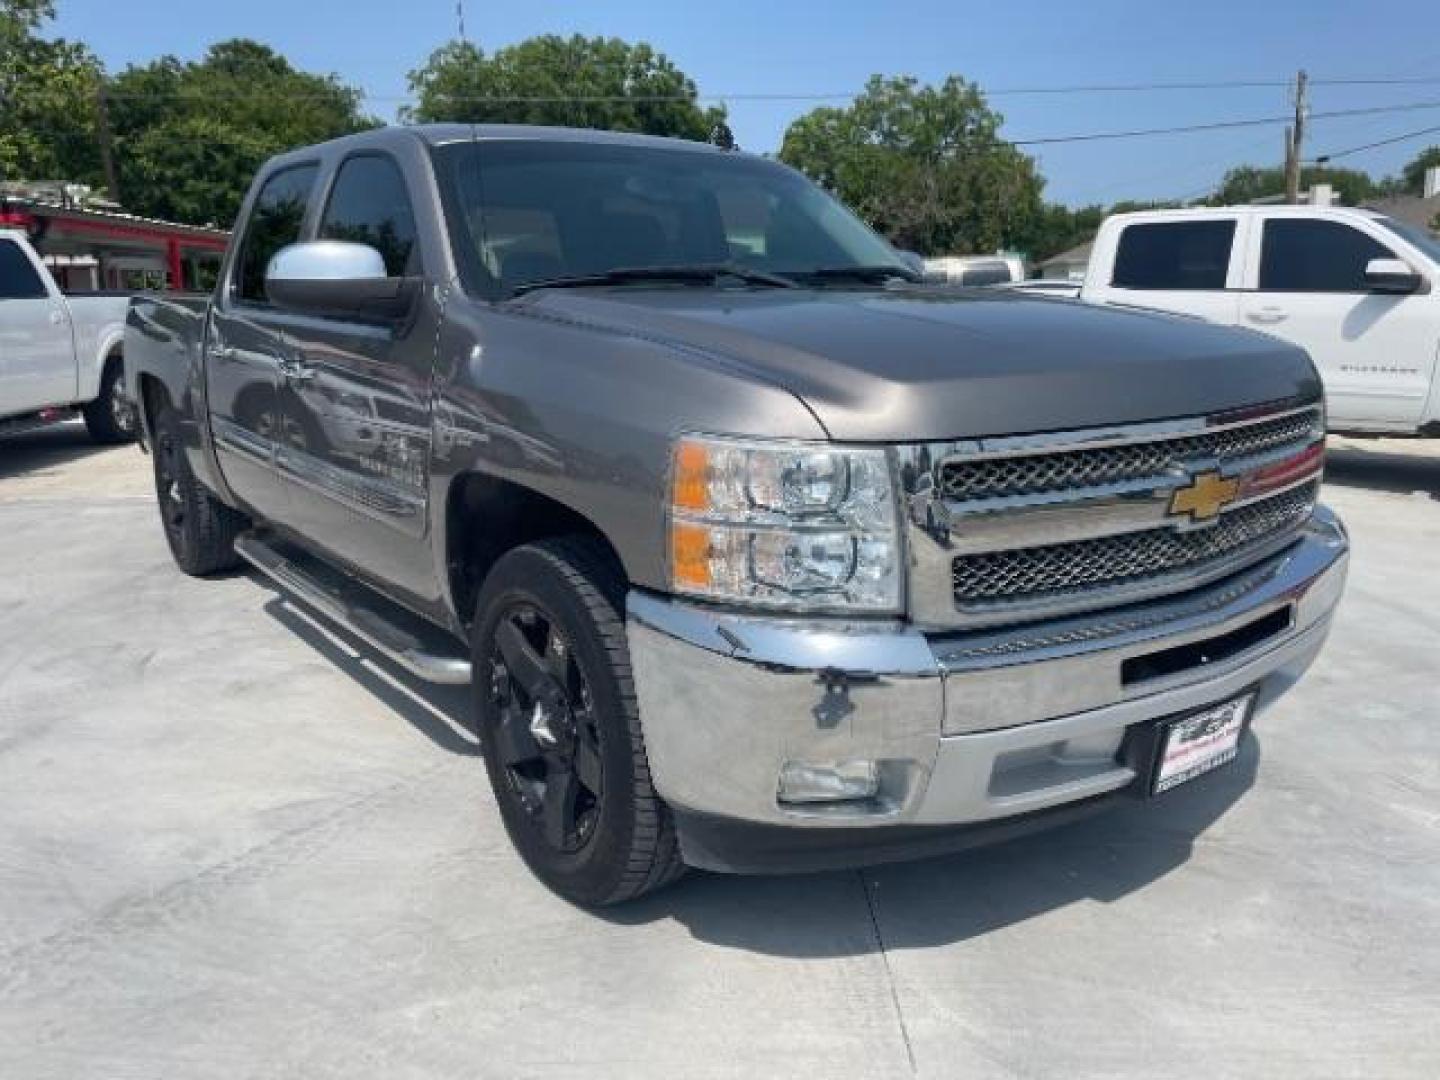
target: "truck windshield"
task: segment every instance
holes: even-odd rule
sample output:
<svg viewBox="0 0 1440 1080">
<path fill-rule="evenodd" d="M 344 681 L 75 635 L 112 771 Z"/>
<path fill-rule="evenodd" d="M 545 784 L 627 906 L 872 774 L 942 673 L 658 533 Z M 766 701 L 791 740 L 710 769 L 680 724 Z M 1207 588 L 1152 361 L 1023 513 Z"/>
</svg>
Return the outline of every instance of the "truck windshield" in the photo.
<svg viewBox="0 0 1440 1080">
<path fill-rule="evenodd" d="M 491 140 L 442 146 L 435 150 L 449 221 L 466 288 L 485 296 L 506 296 L 535 283 L 594 277 L 640 268 L 728 266 L 810 283 L 858 284 L 915 276 L 890 246 L 829 195 L 792 170 L 762 159 L 708 151 L 560 141 Z M 721 277 L 678 274 L 676 282 L 722 281 Z M 629 276 L 630 283 L 664 281 L 663 275 Z"/>
</svg>

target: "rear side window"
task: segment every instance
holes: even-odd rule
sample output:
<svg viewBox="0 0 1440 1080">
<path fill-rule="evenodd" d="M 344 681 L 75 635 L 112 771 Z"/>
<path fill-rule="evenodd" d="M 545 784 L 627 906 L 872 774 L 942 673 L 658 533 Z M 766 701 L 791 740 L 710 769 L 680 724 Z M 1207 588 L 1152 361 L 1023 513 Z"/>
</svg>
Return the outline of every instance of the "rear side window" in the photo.
<svg viewBox="0 0 1440 1080">
<path fill-rule="evenodd" d="M 1204 221 L 1139 224 L 1127 226 L 1120 237 L 1112 282 L 1115 287 L 1142 290 L 1221 290 L 1225 287 L 1235 229 L 1234 220 L 1208 220 Z"/>
<path fill-rule="evenodd" d="M 255 202 L 245 229 L 241 250 L 237 280 L 237 294 L 243 301 L 267 303 L 264 278 L 267 265 L 276 252 L 299 239 L 306 207 L 317 178 L 318 165 L 305 165 L 278 171 L 265 182 Z"/>
<path fill-rule="evenodd" d="M 27 255 L 15 241 L 0 240 L 0 299 L 43 299 L 48 295 L 44 284 Z"/>
<path fill-rule="evenodd" d="M 415 218 L 411 201 L 402 175 L 394 160 L 384 156 L 370 154 L 353 157 L 344 162 L 337 175 L 319 230 L 319 237 L 367 244 L 381 253 L 389 277 L 416 276 L 421 271 Z"/>
<path fill-rule="evenodd" d="M 1263 291 L 1365 293 L 1371 291 L 1365 280 L 1365 265 L 1372 259 L 1394 257 L 1392 252 L 1380 242 L 1352 227 L 1333 221 L 1297 219 L 1274 219 L 1264 222 L 1259 287 Z"/>
</svg>

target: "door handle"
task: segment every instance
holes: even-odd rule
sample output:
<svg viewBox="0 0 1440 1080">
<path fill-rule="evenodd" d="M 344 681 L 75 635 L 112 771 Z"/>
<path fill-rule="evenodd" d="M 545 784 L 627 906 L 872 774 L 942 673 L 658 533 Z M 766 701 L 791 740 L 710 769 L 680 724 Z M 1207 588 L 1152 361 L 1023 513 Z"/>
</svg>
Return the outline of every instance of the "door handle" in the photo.
<svg viewBox="0 0 1440 1080">
<path fill-rule="evenodd" d="M 1251 322 L 1265 324 L 1270 324 L 1282 322 L 1288 317 L 1288 313 L 1279 307 L 1269 306 L 1253 310 L 1247 314 Z"/>
<path fill-rule="evenodd" d="M 278 363 L 278 369 L 281 376 L 289 382 L 294 383 L 306 383 L 314 380 L 316 374 L 313 368 L 294 360 L 280 359 Z"/>
</svg>

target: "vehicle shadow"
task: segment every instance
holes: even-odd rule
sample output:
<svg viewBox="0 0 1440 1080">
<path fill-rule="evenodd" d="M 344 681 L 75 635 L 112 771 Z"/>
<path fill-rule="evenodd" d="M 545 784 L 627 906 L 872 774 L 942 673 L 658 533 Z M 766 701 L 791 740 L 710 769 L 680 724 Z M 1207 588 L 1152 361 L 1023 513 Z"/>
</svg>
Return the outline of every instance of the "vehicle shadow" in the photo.
<svg viewBox="0 0 1440 1080">
<path fill-rule="evenodd" d="M 36 430 L 9 436 L 0 436 L 0 480 L 57 468 L 77 460 L 114 449 L 94 443 L 81 421 L 67 421 Z"/>
<path fill-rule="evenodd" d="M 945 857 L 854 871 L 770 878 L 693 873 L 674 888 L 627 905 L 595 913 L 616 925 L 634 925 L 669 919 L 681 923 L 696 938 L 715 945 L 781 957 L 819 958 L 861 955 L 883 949 L 918 949 L 965 941 L 1083 901 L 1112 903 L 1151 884 L 1187 862 L 1196 840 L 1254 783 L 1260 755 L 1258 740 L 1250 734 L 1235 764 L 1153 802 L 1126 801 L 1112 810 L 1054 830 Z"/>
<path fill-rule="evenodd" d="M 1340 486 L 1401 493 L 1423 493 L 1436 500 L 1440 500 L 1440 456 L 1398 451 L 1393 440 L 1372 448 L 1350 444 L 1329 447 L 1326 454 L 1325 483 Z"/>
<path fill-rule="evenodd" d="M 964 941 L 1082 901 L 1109 903 L 1140 890 L 1186 863 L 1196 841 L 1255 781 L 1261 749 L 1251 732 L 1233 765 L 1151 802 L 1135 800 L 1065 826 L 991 846 L 920 861 L 865 869 L 784 876 L 734 876 L 693 871 L 677 885 L 642 900 L 590 913 L 619 927 L 674 920 L 700 941 L 781 958 L 822 958 L 870 955 L 880 949 L 921 948 Z M 434 685 L 418 681 L 275 590 L 264 576 L 251 570 L 248 577 L 270 594 L 263 610 L 442 749 L 471 757 L 480 754 L 467 688 Z"/>
<path fill-rule="evenodd" d="M 263 610 L 322 657 L 338 671 L 343 672 L 441 749 L 470 757 L 479 753 L 467 687 L 434 685 L 413 679 L 360 643 L 350 644 L 345 635 L 276 591 L 259 571 L 249 571 L 247 576 L 259 586 L 272 594 Z"/>
</svg>

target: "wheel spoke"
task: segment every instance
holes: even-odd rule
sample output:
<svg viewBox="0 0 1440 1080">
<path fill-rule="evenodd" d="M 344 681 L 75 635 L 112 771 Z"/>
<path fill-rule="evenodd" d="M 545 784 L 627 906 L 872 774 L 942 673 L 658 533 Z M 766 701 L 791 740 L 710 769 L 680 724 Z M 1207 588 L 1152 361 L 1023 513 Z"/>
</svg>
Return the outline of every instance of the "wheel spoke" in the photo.
<svg viewBox="0 0 1440 1080">
<path fill-rule="evenodd" d="M 545 697 L 554 685 L 545 662 L 528 642 L 513 618 L 504 618 L 496 628 L 496 641 L 509 671 L 532 699 Z"/>
<path fill-rule="evenodd" d="M 598 799 L 602 791 L 602 768 L 598 748 L 591 741 L 589 736 L 582 731 L 577 733 L 574 760 L 574 768 L 582 785 Z"/>
<path fill-rule="evenodd" d="M 550 772 L 546 778 L 542 809 L 543 825 L 547 841 L 556 848 L 564 848 L 572 830 L 579 787 L 578 778 L 574 770 L 568 767 L 562 767 Z"/>
<path fill-rule="evenodd" d="M 497 730 L 497 746 L 501 763 L 508 767 L 533 760 L 541 756 L 541 750 L 530 733 L 527 723 L 520 709 L 512 704 L 502 709 Z"/>
<path fill-rule="evenodd" d="M 545 652 L 544 661 L 547 672 L 568 696 L 571 688 L 570 675 L 570 651 L 565 639 L 552 624 L 549 631 L 549 636 Z"/>
</svg>

